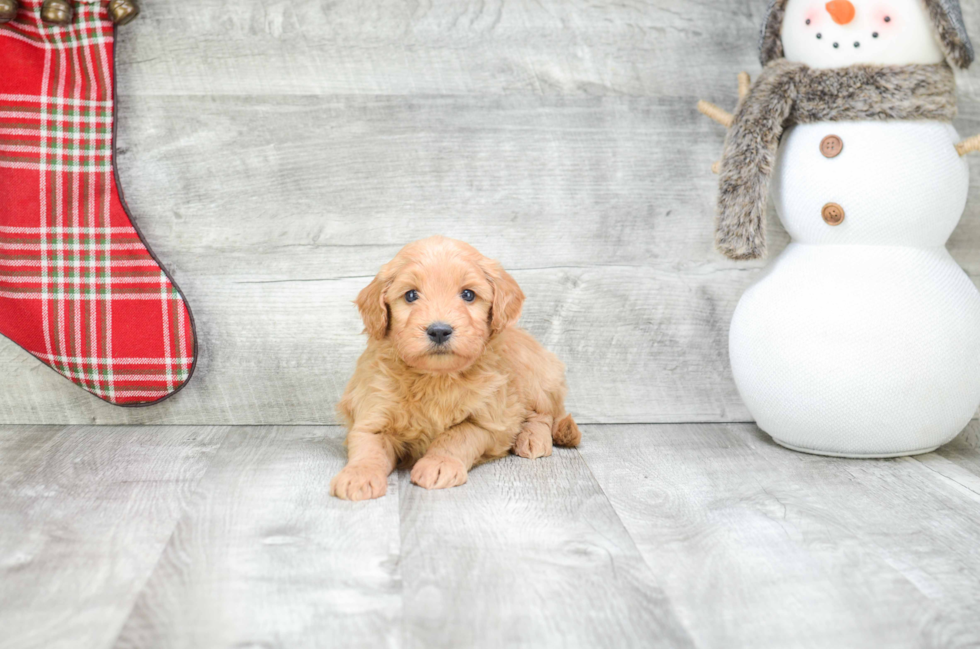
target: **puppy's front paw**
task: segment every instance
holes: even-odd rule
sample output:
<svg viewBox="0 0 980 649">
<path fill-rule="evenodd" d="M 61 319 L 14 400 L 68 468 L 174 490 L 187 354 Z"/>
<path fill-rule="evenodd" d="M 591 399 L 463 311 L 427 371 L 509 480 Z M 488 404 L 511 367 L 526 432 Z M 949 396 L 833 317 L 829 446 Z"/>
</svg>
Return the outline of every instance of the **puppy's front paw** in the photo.
<svg viewBox="0 0 980 649">
<path fill-rule="evenodd" d="M 387 488 L 387 475 L 375 468 L 351 465 L 347 465 L 339 474 L 332 479 L 330 487 L 330 494 L 343 500 L 358 501 L 379 498 L 385 495 Z"/>
<path fill-rule="evenodd" d="M 411 479 L 413 483 L 427 489 L 445 489 L 465 484 L 467 480 L 467 470 L 461 460 L 445 456 L 431 456 L 427 455 L 418 460 L 411 472 Z"/>
<path fill-rule="evenodd" d="M 525 426 L 518 434 L 513 445 L 512 450 L 518 456 L 529 459 L 536 459 L 552 455 L 553 444 L 550 430 L 545 427 L 537 426 L 531 427 Z"/>
</svg>

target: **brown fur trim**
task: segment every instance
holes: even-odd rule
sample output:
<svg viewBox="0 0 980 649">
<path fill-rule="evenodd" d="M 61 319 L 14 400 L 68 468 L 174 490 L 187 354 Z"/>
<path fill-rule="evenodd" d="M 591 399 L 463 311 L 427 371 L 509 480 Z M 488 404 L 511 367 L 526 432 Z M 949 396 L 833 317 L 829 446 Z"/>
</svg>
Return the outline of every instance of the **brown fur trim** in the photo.
<svg viewBox="0 0 980 649">
<path fill-rule="evenodd" d="M 948 0 L 924 0 L 933 23 L 937 29 L 941 45 L 949 61 L 961 69 L 969 68 L 975 57 L 974 49 L 965 28 L 959 3 Z"/>
<path fill-rule="evenodd" d="M 956 114 L 955 79 L 952 70 L 945 64 L 926 66 L 854 66 L 839 69 L 815 70 L 801 64 L 778 59 L 767 66 L 740 104 L 725 143 L 721 167 L 719 215 L 716 227 L 716 247 L 731 259 L 757 259 L 766 255 L 766 212 L 770 182 L 782 133 L 790 125 L 823 121 L 922 120 L 952 121 Z"/>
<path fill-rule="evenodd" d="M 764 67 L 772 61 L 783 58 L 784 54 L 781 36 L 782 27 L 784 20 L 785 10 L 788 0 L 771 0 L 767 14 L 767 19 L 762 31 L 760 42 L 760 61 Z"/>
<path fill-rule="evenodd" d="M 796 96 L 790 119 L 792 123 L 810 123 L 819 121 L 910 120 L 952 121 L 957 115 L 955 75 L 947 64 L 931 65 L 883 66 L 859 65 L 833 70 L 814 70 L 806 68 L 799 74 L 793 74 Z"/>
</svg>

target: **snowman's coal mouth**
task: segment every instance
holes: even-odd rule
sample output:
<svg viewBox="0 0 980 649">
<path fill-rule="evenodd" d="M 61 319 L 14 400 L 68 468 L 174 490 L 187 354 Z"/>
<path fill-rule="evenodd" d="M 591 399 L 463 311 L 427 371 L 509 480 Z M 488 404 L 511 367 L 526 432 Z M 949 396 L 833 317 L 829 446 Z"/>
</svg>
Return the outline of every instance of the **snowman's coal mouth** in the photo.
<svg viewBox="0 0 980 649">
<path fill-rule="evenodd" d="M 861 41 L 854 41 L 853 46 L 855 49 L 859 49 L 862 45 Z M 839 49 L 841 45 L 839 41 L 835 41 L 833 44 L 833 49 Z M 815 37 L 819 40 L 823 39 L 823 33 L 817 33 Z M 871 37 L 877 39 L 879 36 L 879 32 L 874 32 Z"/>
</svg>

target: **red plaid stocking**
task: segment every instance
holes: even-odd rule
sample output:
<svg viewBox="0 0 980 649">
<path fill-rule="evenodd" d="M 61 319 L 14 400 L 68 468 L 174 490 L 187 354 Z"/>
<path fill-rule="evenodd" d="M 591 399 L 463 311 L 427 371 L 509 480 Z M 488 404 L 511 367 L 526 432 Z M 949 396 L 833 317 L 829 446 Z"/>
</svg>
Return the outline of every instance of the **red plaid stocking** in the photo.
<svg viewBox="0 0 980 649">
<path fill-rule="evenodd" d="M 0 26 L 0 332 L 67 378 L 104 400 L 117 405 L 149 405 L 172 395 L 188 381 L 195 365 L 196 345 L 191 314 L 178 288 L 156 261 L 132 223 L 117 186 L 114 162 L 114 85 L 113 26 L 107 15 L 108 0 L 77 0 L 74 19 L 68 26 L 45 25 L 39 18 L 42 0 L 20 0 L 21 9 L 15 21 Z"/>
</svg>

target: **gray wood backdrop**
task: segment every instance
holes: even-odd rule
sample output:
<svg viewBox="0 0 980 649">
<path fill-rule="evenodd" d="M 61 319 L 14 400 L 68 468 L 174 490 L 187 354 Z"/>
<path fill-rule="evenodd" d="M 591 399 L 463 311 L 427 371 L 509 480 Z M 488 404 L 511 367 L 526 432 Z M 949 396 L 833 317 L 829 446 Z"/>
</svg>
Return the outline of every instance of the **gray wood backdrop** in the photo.
<svg viewBox="0 0 980 649">
<path fill-rule="evenodd" d="M 582 423 L 748 421 L 727 367 L 727 329 L 733 307 L 764 264 L 728 262 L 711 249 L 716 180 L 708 168 L 720 153 L 724 132 L 693 109 L 699 97 L 734 106 L 737 71 L 757 73 L 756 42 L 766 0 L 480 0 L 196 0 L 189 2 L 144 1 L 144 16 L 118 33 L 119 161 L 124 188 L 141 230 L 184 290 L 196 315 L 202 355 L 194 382 L 176 398 L 151 409 L 127 410 L 110 407 L 67 382 L 5 339 L 0 346 L 0 423 L 335 424 L 333 409 L 364 343 L 352 298 L 404 243 L 436 233 L 465 239 L 512 270 L 529 296 L 522 323 L 568 363 L 571 410 Z M 972 203 L 949 248 L 976 281 L 980 274 L 980 164 L 974 164 Z M 964 136 L 980 132 L 980 66 L 960 78 L 961 116 L 956 125 Z M 980 36 L 980 8 L 968 1 L 963 8 L 973 35 Z M 775 253 L 786 244 L 786 234 L 774 223 Z"/>
</svg>

